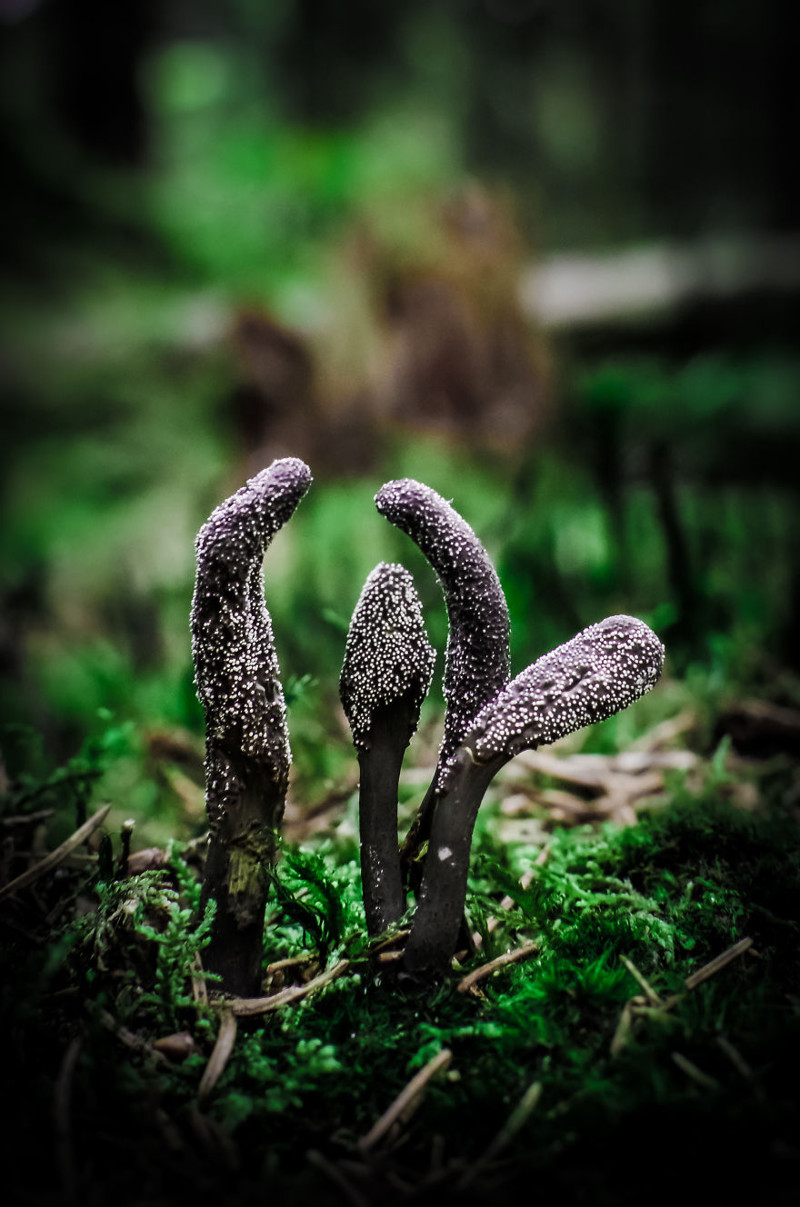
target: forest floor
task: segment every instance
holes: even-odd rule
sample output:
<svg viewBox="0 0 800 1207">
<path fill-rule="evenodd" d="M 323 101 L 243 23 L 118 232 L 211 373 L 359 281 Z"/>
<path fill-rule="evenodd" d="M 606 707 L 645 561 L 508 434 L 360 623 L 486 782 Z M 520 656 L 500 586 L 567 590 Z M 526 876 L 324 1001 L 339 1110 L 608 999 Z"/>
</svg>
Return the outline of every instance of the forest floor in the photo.
<svg viewBox="0 0 800 1207">
<path fill-rule="evenodd" d="M 369 943 L 365 936 L 357 855 L 347 804 L 336 800 L 301 832 L 296 818 L 273 879 L 267 918 L 263 998 L 223 1000 L 201 964 L 209 920 L 200 913 L 201 842 L 137 851 L 103 830 L 107 809 L 87 810 L 95 771 L 89 756 L 41 782 L 6 783 L 3 825 L 4 882 L 1 891 L 3 1082 L 11 1120 L 4 1126 L 6 1202 L 33 1204 L 289 1203 L 343 1204 L 504 1201 L 517 1194 L 592 1205 L 753 1197 L 773 1205 L 791 1202 L 800 1172 L 797 1080 L 800 1070 L 799 769 L 786 753 L 744 761 L 724 741 L 708 760 L 687 749 L 677 725 L 617 756 L 530 753 L 490 796 L 476 837 L 468 909 L 475 946 L 436 990 L 411 990 L 396 972 L 400 932 Z M 73 810 L 82 825 L 52 850 L 45 837 L 54 817 Z"/>
</svg>

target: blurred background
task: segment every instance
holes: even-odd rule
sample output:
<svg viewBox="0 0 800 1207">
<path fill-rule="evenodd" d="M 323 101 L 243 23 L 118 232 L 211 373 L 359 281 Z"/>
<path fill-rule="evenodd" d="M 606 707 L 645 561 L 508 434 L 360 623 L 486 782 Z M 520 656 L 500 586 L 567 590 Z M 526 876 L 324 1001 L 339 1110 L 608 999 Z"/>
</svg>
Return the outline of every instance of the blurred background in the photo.
<svg viewBox="0 0 800 1207">
<path fill-rule="evenodd" d="M 385 479 L 413 475 L 452 500 L 492 553 L 511 605 L 513 671 L 606 613 L 630 611 L 654 625 L 669 649 L 667 676 L 659 692 L 581 741 L 614 749 L 654 723 L 687 714 L 699 749 L 736 727 L 741 749 L 800 744 L 800 544 L 798 529 L 800 227 L 796 170 L 797 91 L 787 6 L 771 0 L 404 0 L 404 4 L 169 0 L 0 0 L 0 139 L 2 143 L 2 514 L 0 654 L 2 744 L 6 776 L 50 768 L 94 736 L 113 732 L 121 750 L 106 790 L 120 816 L 148 817 L 153 840 L 202 830 L 202 717 L 194 694 L 188 631 L 196 531 L 214 506 L 275 456 L 300 455 L 310 463 L 316 483 L 266 558 L 267 594 L 286 686 L 295 760 L 293 806 L 303 811 L 353 787 L 356 769 L 336 691 L 347 624 L 365 576 L 379 559 L 401 560 L 415 573 L 433 643 L 443 651 L 447 625 L 438 585 L 411 543 L 377 516 L 371 498 Z M 430 699 L 414 757 L 430 762 L 438 740 L 441 691 Z"/>
</svg>

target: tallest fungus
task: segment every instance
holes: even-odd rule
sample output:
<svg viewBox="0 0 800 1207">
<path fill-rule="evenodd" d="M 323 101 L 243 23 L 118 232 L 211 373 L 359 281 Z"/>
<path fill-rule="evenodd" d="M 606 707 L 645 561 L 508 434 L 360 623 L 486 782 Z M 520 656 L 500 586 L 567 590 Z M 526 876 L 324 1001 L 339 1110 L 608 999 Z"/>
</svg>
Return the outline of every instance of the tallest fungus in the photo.
<svg viewBox="0 0 800 1207">
<path fill-rule="evenodd" d="M 446 707 L 444 730 L 435 776 L 404 845 L 404 859 L 409 864 L 428 837 L 437 792 L 442 788 L 448 766 L 475 715 L 507 684 L 509 677 L 509 616 L 506 601 L 496 570 L 478 537 L 456 510 L 433 489 L 411 478 L 387 482 L 374 497 L 378 512 L 413 539 L 436 572 L 445 597 L 449 627 L 445 659 L 444 692 Z"/>
<path fill-rule="evenodd" d="M 263 599 L 263 556 L 272 538 L 293 513 L 312 479 L 308 468 L 299 458 L 278 459 L 215 509 L 196 537 L 197 574 L 191 614 L 192 646 L 197 688 L 206 721 L 206 801 L 210 832 L 203 898 L 216 900 L 216 913 L 206 960 L 210 970 L 221 974 L 223 990 L 244 995 L 257 993 L 269 868 L 274 859 L 276 829 L 282 817 L 291 759 L 285 717 L 285 707 L 270 618 Z"/>
</svg>

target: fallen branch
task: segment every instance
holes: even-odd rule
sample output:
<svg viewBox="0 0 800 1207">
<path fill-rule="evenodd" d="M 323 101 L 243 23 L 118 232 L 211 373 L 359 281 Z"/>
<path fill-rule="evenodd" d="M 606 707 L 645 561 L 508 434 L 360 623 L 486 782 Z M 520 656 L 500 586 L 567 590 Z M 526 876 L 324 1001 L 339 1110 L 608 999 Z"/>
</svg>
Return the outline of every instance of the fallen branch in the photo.
<svg viewBox="0 0 800 1207">
<path fill-rule="evenodd" d="M 85 841 L 105 820 L 110 810 L 110 805 L 104 805 L 63 843 L 43 858 L 0 889 L 0 901 L 33 883 L 61 863 Z"/>
</svg>

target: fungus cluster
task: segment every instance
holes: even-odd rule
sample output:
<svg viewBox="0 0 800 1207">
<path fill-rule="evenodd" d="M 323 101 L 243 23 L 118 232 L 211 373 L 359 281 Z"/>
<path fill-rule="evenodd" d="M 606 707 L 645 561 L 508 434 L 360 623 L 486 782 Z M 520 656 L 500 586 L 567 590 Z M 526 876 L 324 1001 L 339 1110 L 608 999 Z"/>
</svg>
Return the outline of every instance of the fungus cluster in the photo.
<svg viewBox="0 0 800 1207">
<path fill-rule="evenodd" d="M 422 980 L 444 975 L 455 952 L 463 919 L 472 831 L 484 793 L 497 771 L 520 751 L 550 742 L 620 710 L 654 686 L 663 666 L 664 647 L 645 623 L 628 616 L 614 616 L 592 625 L 509 680 L 509 614 L 497 573 L 476 534 L 447 501 L 419 481 L 407 479 L 386 483 L 374 498 L 378 511 L 415 541 L 440 578 L 449 620 L 443 687 L 447 712 L 437 766 L 401 853 L 398 849 L 397 794 L 403 754 L 417 726 L 435 662 L 411 575 L 399 564 L 380 563 L 369 575 L 350 620 L 339 691 L 358 757 L 362 879 L 368 932 L 375 936 L 403 917 L 407 887 L 415 891 L 417 905 L 403 957 L 405 973 Z M 211 835 L 204 892 L 218 903 L 208 962 L 228 991 L 250 993 L 257 989 L 268 868 L 273 858 L 275 829 L 282 816 L 290 759 L 284 704 L 270 620 L 263 599 L 262 560 L 271 537 L 293 512 L 312 479 L 308 467 L 295 458 L 276 461 L 214 511 L 197 538 L 198 573 L 192 611 L 192 635 L 198 693 L 205 711 L 207 734 L 207 804 Z"/>
</svg>

